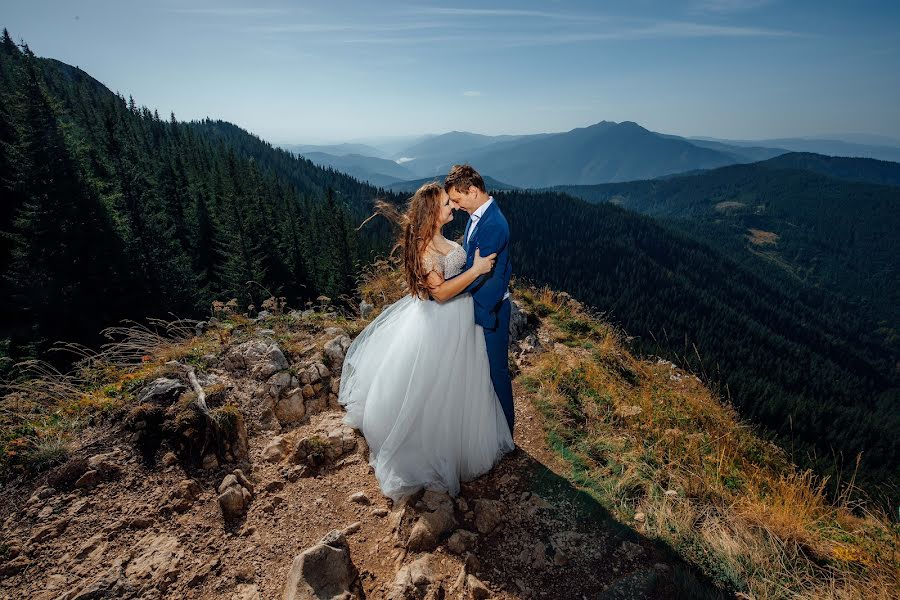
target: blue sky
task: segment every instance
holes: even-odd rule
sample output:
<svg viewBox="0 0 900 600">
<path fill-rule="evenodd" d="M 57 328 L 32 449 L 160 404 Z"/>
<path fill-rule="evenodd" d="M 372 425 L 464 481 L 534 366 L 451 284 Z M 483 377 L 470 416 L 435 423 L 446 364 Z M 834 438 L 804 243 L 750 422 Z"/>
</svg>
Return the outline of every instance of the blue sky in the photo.
<svg viewBox="0 0 900 600">
<path fill-rule="evenodd" d="M 900 138 L 900 2 L 773 0 L 467 2 L 321 1 L 312 2 L 165 0 L 153 2 L 5 0 L 0 22 L 17 40 L 24 39 L 36 54 L 77 65 L 116 91 L 167 116 L 171 110 L 182 120 L 208 117 L 229 120 L 275 143 L 307 143 L 461 130 L 490 134 L 563 131 L 605 120 L 631 120 L 661 133 L 748 139 L 861 131 Z"/>
</svg>

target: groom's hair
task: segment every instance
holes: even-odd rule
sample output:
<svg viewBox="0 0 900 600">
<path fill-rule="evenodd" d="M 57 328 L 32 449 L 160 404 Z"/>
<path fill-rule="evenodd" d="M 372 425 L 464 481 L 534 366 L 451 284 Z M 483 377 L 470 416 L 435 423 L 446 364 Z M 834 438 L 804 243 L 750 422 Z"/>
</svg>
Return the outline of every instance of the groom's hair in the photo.
<svg viewBox="0 0 900 600">
<path fill-rule="evenodd" d="M 468 192 L 470 186 L 474 186 L 482 192 L 486 192 L 484 182 L 482 177 L 474 168 L 467 164 L 463 165 L 454 165 L 444 182 L 444 188 L 448 193 L 452 188 L 462 193 Z"/>
</svg>

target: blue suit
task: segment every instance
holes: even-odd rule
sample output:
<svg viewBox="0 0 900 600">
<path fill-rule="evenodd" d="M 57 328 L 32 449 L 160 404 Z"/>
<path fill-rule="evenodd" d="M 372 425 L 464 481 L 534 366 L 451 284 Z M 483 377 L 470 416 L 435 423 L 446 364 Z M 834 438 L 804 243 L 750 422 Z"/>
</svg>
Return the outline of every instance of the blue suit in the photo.
<svg viewBox="0 0 900 600">
<path fill-rule="evenodd" d="M 491 272 L 478 278 L 464 290 L 471 293 L 474 302 L 475 322 L 483 327 L 492 382 L 512 434 L 514 426 L 514 412 L 512 388 L 508 367 L 509 326 L 511 307 L 509 299 L 503 299 L 508 288 L 512 269 L 509 254 L 509 226 L 495 199 L 487 208 L 475 226 L 470 239 L 466 240 L 473 224 L 471 218 L 464 234 L 463 247 L 466 252 L 466 269 L 470 268 L 474 260 L 475 249 L 479 247 L 481 256 L 497 253 L 495 264 Z"/>
</svg>

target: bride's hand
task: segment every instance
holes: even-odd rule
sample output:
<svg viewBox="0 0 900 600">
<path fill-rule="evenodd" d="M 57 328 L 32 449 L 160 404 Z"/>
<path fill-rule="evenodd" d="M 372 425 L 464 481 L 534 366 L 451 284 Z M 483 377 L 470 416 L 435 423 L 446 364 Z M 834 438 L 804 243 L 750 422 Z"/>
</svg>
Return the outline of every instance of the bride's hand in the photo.
<svg viewBox="0 0 900 600">
<path fill-rule="evenodd" d="M 480 254 L 480 249 L 476 247 L 472 268 L 480 275 L 486 274 L 490 272 L 494 265 L 496 257 L 496 252 L 482 257 Z"/>
</svg>

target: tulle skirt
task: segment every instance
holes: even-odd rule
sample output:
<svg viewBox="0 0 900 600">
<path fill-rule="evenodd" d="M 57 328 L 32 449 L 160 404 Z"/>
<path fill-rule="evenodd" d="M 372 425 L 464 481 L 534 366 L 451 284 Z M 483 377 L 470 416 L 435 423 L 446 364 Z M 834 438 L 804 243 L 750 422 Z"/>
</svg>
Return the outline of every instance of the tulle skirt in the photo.
<svg viewBox="0 0 900 600">
<path fill-rule="evenodd" d="M 395 501 L 422 488 L 458 495 L 460 481 L 469 481 L 490 470 L 503 454 L 514 449 L 512 437 L 492 384 L 482 327 L 474 322 L 473 301 L 470 294 L 464 293 L 442 304 L 407 296 L 384 309 L 354 340 L 345 357 L 338 402 L 347 410 L 343 422 L 361 431 L 369 445 L 369 464 L 373 467 L 383 493 Z"/>
</svg>

